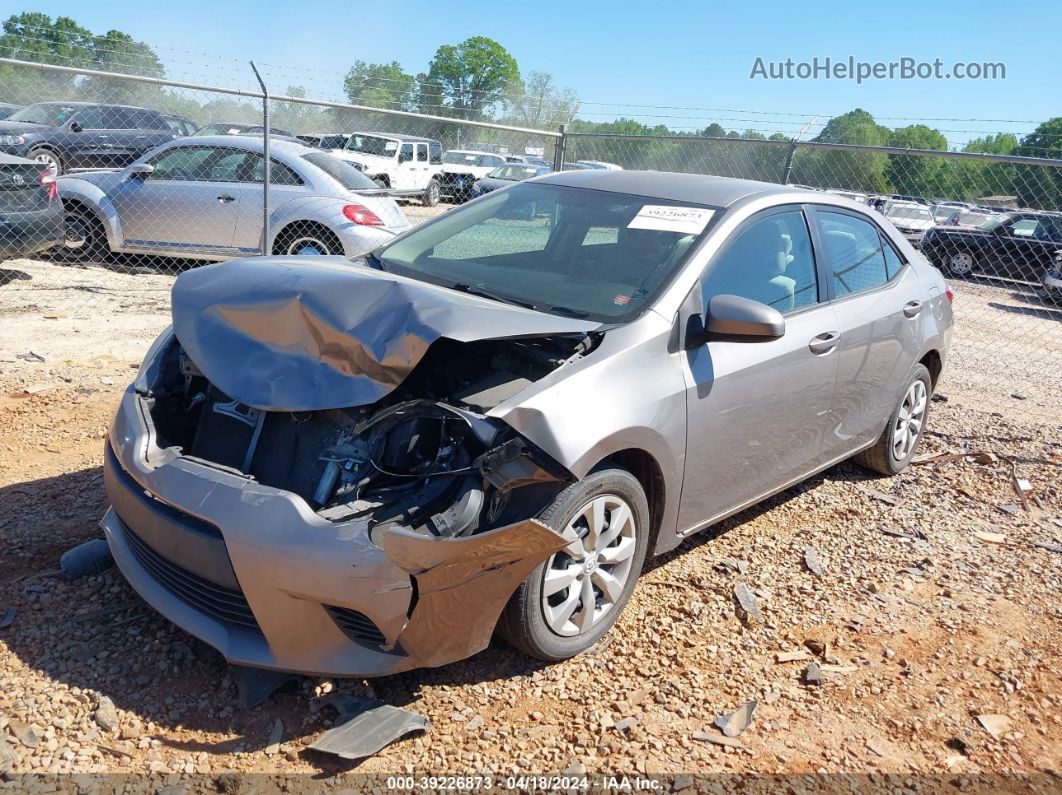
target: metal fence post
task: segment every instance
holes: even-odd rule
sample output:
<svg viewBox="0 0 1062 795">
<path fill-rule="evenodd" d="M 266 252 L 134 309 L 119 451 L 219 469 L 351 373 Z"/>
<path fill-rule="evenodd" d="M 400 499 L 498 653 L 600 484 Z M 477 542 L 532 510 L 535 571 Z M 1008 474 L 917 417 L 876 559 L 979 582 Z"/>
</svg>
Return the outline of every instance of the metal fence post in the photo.
<svg viewBox="0 0 1062 795">
<path fill-rule="evenodd" d="M 555 145 L 555 150 L 553 170 L 558 172 L 562 170 L 564 161 L 566 146 L 566 123 L 561 123 L 559 127 L 560 136 Z"/>
<path fill-rule="evenodd" d="M 263 109 L 262 113 L 263 123 L 263 157 L 264 165 L 262 198 L 263 210 L 263 226 L 261 242 L 261 254 L 266 256 L 270 253 L 268 249 L 270 226 L 270 215 L 269 194 L 271 178 L 270 145 L 270 127 L 269 108 L 270 98 L 268 89 L 255 64 L 251 60 L 250 65 L 257 79 L 262 91 Z"/>
<path fill-rule="evenodd" d="M 783 185 L 788 185 L 790 181 L 794 156 L 797 146 L 797 141 L 795 137 L 790 142 L 787 153 L 782 179 L 781 181 Z"/>
</svg>

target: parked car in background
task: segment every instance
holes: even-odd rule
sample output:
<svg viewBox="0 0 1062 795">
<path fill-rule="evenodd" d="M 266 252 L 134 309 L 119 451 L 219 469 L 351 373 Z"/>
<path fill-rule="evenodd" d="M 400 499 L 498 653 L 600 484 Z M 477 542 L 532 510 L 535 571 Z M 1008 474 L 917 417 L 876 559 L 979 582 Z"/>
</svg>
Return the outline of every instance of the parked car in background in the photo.
<svg viewBox="0 0 1062 795">
<path fill-rule="evenodd" d="M 359 255 L 385 242 L 410 225 L 393 199 L 380 195 L 375 183 L 336 157 L 300 144 L 271 141 L 270 238 L 263 242 L 262 195 L 264 164 L 261 139 L 236 135 L 184 138 L 156 149 L 123 170 L 90 173 L 60 178 L 59 189 L 66 209 L 66 238 L 57 254 L 62 260 L 84 260 L 108 251 L 157 254 L 215 260 L 265 251 L 278 254 Z"/>
<path fill-rule="evenodd" d="M 919 248 L 925 235 L 936 223 L 928 205 L 902 200 L 896 200 L 886 203 L 883 213 L 915 248 Z"/>
<path fill-rule="evenodd" d="M 963 277 L 980 274 L 1030 281 L 1041 285 L 1046 270 L 1055 263 L 1058 252 L 1062 250 L 1062 218 L 1046 213 L 1017 211 L 990 218 L 976 227 L 937 226 L 928 232 L 923 240 L 922 251 L 932 263 L 952 276 Z"/>
<path fill-rule="evenodd" d="M 1046 267 L 1041 284 L 1045 300 L 1060 306 L 1062 306 L 1062 250 L 1056 254 L 1053 264 Z"/>
<path fill-rule="evenodd" d="M 183 117 L 169 114 L 162 114 L 163 118 L 167 123 L 172 132 L 177 136 L 182 137 L 188 137 L 194 135 L 197 130 L 195 123 Z"/>
<path fill-rule="evenodd" d="M 307 145 L 315 148 L 335 153 L 342 151 L 345 147 L 347 142 L 351 138 L 351 133 L 315 133 L 311 134 L 300 134 L 295 136 L 300 140 Z"/>
<path fill-rule="evenodd" d="M 27 256 L 52 248 L 63 239 L 63 208 L 57 194 L 56 176 L 44 165 L 37 161 L 0 153 L 0 261 Z"/>
<path fill-rule="evenodd" d="M 583 165 L 587 168 L 592 169 L 615 170 L 624 170 L 621 166 L 615 164 L 602 161 L 590 160 L 580 160 L 575 162 Z"/>
<path fill-rule="evenodd" d="M 442 171 L 440 175 L 440 187 L 442 197 L 458 201 L 464 201 L 470 198 L 475 182 L 484 177 L 493 170 L 505 164 L 506 160 L 504 155 L 474 150 L 449 150 L 442 157 Z"/>
<path fill-rule="evenodd" d="M 199 128 L 192 134 L 196 136 L 231 135 L 263 134 L 264 125 L 243 123 L 212 123 Z M 284 136 L 293 137 L 293 133 L 282 128 L 270 127 L 270 136 Z"/>
<path fill-rule="evenodd" d="M 352 266 L 339 260 L 282 257 L 245 259 L 181 273 L 172 293 L 173 325 L 155 341 L 121 402 L 106 442 L 104 480 L 110 507 L 101 523 L 116 562 L 132 587 L 158 611 L 238 664 L 332 676 L 378 676 L 460 660 L 487 647 L 495 630 L 529 655 L 548 661 L 569 658 L 593 646 L 621 615 L 648 557 L 670 551 L 692 535 L 849 457 L 880 475 L 901 473 L 918 453 L 953 328 L 951 297 L 943 278 L 885 220 L 842 198 L 770 184 L 691 174 L 591 171 L 556 173 L 494 193 L 415 228 Z M 552 221 L 532 226 L 523 220 L 532 206 Z"/>
<path fill-rule="evenodd" d="M 0 102 L 0 120 L 8 118 L 13 113 L 24 106 L 7 103 Z"/>
<path fill-rule="evenodd" d="M 175 137 L 165 119 L 157 111 L 131 106 L 76 102 L 48 102 L 28 105 L 0 122 L 0 152 L 29 158 L 45 164 L 57 175 L 71 170 L 121 167 L 131 163 L 147 151 Z"/>
<path fill-rule="evenodd" d="M 936 217 L 936 226 L 955 226 L 969 228 L 977 228 L 986 222 L 1000 217 L 1000 213 L 972 208 L 959 209 L 952 207 L 950 214 L 941 213 L 941 217 Z"/>
<path fill-rule="evenodd" d="M 443 159 L 441 143 L 434 139 L 397 134 L 356 132 L 351 134 L 343 150 L 336 153 L 337 156 L 351 163 L 380 187 L 390 189 L 391 195 L 409 198 L 419 198 L 425 206 L 435 206 L 441 198 L 440 179 Z"/>
<path fill-rule="evenodd" d="M 524 180 L 551 172 L 551 168 L 527 164 L 508 164 L 498 167 L 493 170 L 485 177 L 476 181 L 473 186 L 471 193 L 472 198 L 479 196 Z"/>
<path fill-rule="evenodd" d="M 522 156 L 525 162 L 534 165 L 550 167 L 552 165 L 541 156 L 526 154 Z"/>
</svg>

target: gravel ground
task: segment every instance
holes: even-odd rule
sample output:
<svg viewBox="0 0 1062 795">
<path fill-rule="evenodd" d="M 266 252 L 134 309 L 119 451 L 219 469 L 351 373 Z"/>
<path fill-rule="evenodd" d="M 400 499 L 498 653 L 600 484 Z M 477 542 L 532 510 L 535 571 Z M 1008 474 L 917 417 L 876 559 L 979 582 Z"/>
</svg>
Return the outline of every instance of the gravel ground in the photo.
<svg viewBox="0 0 1062 795">
<path fill-rule="evenodd" d="M 363 784 L 362 774 L 682 774 L 668 784 L 677 790 L 702 784 L 682 776 L 736 774 L 815 775 L 818 788 L 868 786 L 916 789 L 930 777 L 978 781 L 984 789 L 1058 789 L 1062 766 L 1062 687 L 1058 664 L 1062 627 L 1062 552 L 1029 545 L 1034 541 L 1061 545 L 1058 313 L 1007 287 L 963 283 L 956 288 L 957 334 L 922 453 L 986 453 L 924 463 L 893 479 L 874 479 L 851 464 L 841 465 L 690 540 L 649 566 L 619 624 L 593 652 L 554 666 L 530 661 L 499 641 L 469 661 L 372 681 L 299 679 L 255 709 L 239 710 L 232 676 L 219 654 L 169 624 L 141 603 L 115 570 L 70 583 L 55 575 L 58 558 L 69 546 L 100 535 L 96 523 L 105 506 L 100 465 L 102 442 L 114 408 L 150 340 L 166 323 L 168 278 L 125 269 L 74 269 L 26 260 L 3 264 L 0 291 L 0 523 L 0 626 L 10 606 L 17 612 L 0 634 L 0 786 L 21 790 L 42 773 L 151 773 L 159 786 L 230 792 L 260 787 L 294 790 Z M 434 727 L 357 764 L 307 750 L 334 715 L 323 703 L 335 692 L 374 696 L 428 716 Z M 759 702 L 751 725 L 732 748 L 694 739 L 698 730 L 717 735 L 712 719 L 752 700 Z M 744 616 L 733 596 L 739 582 L 749 588 L 763 620 Z M 1032 485 L 1025 511 L 1012 484 L 1012 468 Z M 807 667 L 820 663 L 823 684 L 809 683 Z M 822 574 L 808 570 L 807 547 L 814 548 Z M 270 736 L 279 719 L 281 740 L 271 748 Z"/>
</svg>

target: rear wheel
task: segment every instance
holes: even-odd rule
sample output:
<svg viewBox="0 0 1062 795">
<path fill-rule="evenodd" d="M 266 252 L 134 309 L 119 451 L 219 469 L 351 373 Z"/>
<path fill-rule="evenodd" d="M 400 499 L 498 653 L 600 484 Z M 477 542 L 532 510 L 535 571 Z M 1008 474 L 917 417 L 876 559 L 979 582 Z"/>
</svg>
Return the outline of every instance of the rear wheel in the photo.
<svg viewBox="0 0 1062 795">
<path fill-rule="evenodd" d="M 283 230 L 274 243 L 273 254 L 300 256 L 319 256 L 340 255 L 344 253 L 341 242 L 331 230 L 317 224 L 303 223 L 296 223 Z"/>
<path fill-rule="evenodd" d="M 66 263 L 85 262 L 102 256 L 106 251 L 107 245 L 105 229 L 101 221 L 85 208 L 74 205 L 67 205 L 64 212 L 64 238 L 62 243 L 50 251 L 56 260 Z"/>
<path fill-rule="evenodd" d="M 607 632 L 626 605 L 645 560 L 649 533 L 649 512 L 645 495 L 637 479 L 624 470 L 612 469 L 597 472 L 565 489 L 538 518 L 572 542 L 545 561 L 517 588 L 498 624 L 499 633 L 510 643 L 533 657 L 553 661 L 565 659 L 585 651 Z"/>
<path fill-rule="evenodd" d="M 918 364 L 900 402 L 890 417 L 889 421 L 875 445 L 855 456 L 856 462 L 865 468 L 887 475 L 895 475 L 907 468 L 924 433 L 932 394 L 932 380 L 928 370 L 924 365 Z"/>
<path fill-rule="evenodd" d="M 425 189 L 422 199 L 423 206 L 434 207 L 439 203 L 441 196 L 441 191 L 438 179 L 431 179 Z"/>
<path fill-rule="evenodd" d="M 956 277 L 963 278 L 970 276 L 974 270 L 976 262 L 972 254 L 967 251 L 961 251 L 947 255 L 945 259 L 945 266 L 949 274 Z"/>
</svg>

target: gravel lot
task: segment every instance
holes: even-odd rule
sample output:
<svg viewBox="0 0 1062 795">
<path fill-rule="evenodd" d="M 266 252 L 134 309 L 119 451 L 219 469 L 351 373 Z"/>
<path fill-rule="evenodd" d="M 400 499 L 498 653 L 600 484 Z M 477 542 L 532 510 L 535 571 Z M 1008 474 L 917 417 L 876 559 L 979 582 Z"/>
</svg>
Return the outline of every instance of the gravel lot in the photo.
<svg viewBox="0 0 1062 795">
<path fill-rule="evenodd" d="M 241 711 L 231 675 L 221 657 L 144 606 L 116 571 L 70 583 L 55 575 L 59 555 L 80 541 L 100 536 L 96 524 L 105 507 L 100 464 L 103 440 L 114 407 L 151 339 L 166 325 L 168 277 L 137 272 L 138 267 L 77 269 L 24 260 L 3 264 L 0 274 L 0 529 L 0 626 L 9 606 L 17 613 L 0 635 L 0 782 L 17 791 L 40 773 L 152 773 L 158 785 L 233 792 L 259 785 L 299 791 L 327 784 L 356 787 L 364 773 L 611 773 L 831 775 L 810 780 L 811 789 L 858 785 L 916 788 L 930 778 L 979 781 L 983 789 L 1059 789 L 1062 772 L 1062 691 L 1057 654 L 1062 645 L 1062 552 L 1029 545 L 1032 541 L 1062 545 L 1060 313 L 1008 286 L 966 283 L 956 285 L 957 332 L 922 453 L 986 453 L 926 462 L 891 480 L 876 479 L 845 463 L 684 543 L 679 550 L 651 563 L 618 625 L 594 652 L 554 666 L 530 661 L 500 642 L 463 663 L 371 681 L 299 679 L 256 708 Z M 335 692 L 372 695 L 428 716 L 434 727 L 357 764 L 307 750 L 335 714 L 321 705 Z M 752 724 L 731 748 L 694 739 L 694 733 L 750 700 L 759 701 Z M 763 621 L 741 617 L 732 594 L 738 582 L 751 589 Z M 1012 482 L 1012 468 L 1033 486 L 1024 510 Z M 808 684 L 805 671 L 812 661 L 823 665 L 823 684 Z M 808 570 L 808 546 L 822 563 L 821 577 Z M 283 729 L 278 747 L 268 747 L 277 720 Z M 679 776 L 675 790 L 699 783 Z"/>
</svg>

